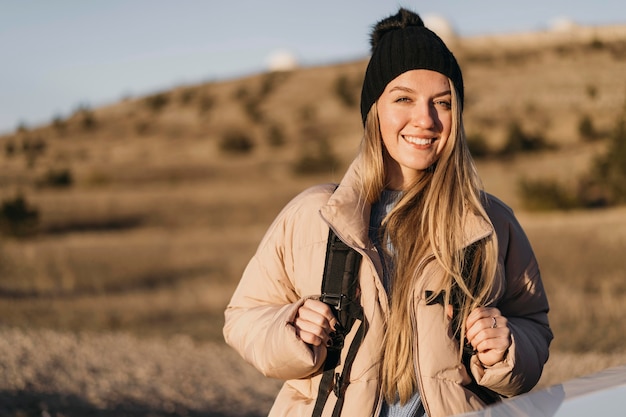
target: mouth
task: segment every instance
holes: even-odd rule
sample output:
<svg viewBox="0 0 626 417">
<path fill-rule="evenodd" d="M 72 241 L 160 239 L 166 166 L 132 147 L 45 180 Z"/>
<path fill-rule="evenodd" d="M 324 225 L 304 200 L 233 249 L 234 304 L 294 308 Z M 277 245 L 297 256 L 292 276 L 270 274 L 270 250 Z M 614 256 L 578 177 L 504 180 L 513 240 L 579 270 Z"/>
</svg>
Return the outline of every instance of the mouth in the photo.
<svg viewBox="0 0 626 417">
<path fill-rule="evenodd" d="M 402 138 L 409 143 L 414 145 L 421 146 L 426 146 L 430 145 L 434 143 L 436 139 L 435 137 L 426 138 L 422 137 L 412 136 L 402 135 Z"/>
</svg>

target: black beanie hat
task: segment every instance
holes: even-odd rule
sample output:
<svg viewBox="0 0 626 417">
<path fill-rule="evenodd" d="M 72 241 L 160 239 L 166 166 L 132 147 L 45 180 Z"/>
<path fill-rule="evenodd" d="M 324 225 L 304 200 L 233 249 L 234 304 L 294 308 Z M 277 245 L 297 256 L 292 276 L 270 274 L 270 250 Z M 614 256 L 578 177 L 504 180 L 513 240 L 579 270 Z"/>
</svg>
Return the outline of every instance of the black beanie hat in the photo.
<svg viewBox="0 0 626 417">
<path fill-rule="evenodd" d="M 433 32 L 425 27 L 423 21 L 418 15 L 401 7 L 397 14 L 384 19 L 377 23 L 372 30 L 370 43 L 372 54 L 365 75 L 361 97 L 361 110 L 362 118 L 364 125 L 371 106 L 380 96 L 388 83 L 401 74 L 407 71 L 417 69 L 424 69 L 436 71 L 450 78 L 463 106 L 464 92 L 462 74 L 459 66 L 454 56 L 441 39 Z"/>
</svg>

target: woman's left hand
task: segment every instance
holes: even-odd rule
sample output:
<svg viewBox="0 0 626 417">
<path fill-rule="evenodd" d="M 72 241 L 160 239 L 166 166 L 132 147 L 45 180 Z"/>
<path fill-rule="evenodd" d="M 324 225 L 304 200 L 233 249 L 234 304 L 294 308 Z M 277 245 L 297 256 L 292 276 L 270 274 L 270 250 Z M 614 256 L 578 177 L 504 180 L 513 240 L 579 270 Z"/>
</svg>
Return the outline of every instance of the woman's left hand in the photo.
<svg viewBox="0 0 626 417">
<path fill-rule="evenodd" d="M 499 309 L 491 307 L 481 307 L 472 311 L 469 315 L 466 322 L 466 336 L 468 341 L 477 353 L 478 358 L 483 365 L 487 366 L 491 366 L 503 360 L 511 344 L 511 336 L 507 318 L 502 316 Z"/>
</svg>

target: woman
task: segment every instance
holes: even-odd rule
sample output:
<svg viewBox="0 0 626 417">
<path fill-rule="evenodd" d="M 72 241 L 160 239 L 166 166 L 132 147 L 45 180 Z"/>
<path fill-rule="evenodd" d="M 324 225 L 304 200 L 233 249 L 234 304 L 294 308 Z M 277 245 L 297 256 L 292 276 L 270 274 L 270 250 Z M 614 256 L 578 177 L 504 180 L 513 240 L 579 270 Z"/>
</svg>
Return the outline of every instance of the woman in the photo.
<svg viewBox="0 0 626 417">
<path fill-rule="evenodd" d="M 272 408 L 270 416 L 312 416 L 316 401 L 323 367 L 331 340 L 338 327 L 334 310 L 319 299 L 329 228 L 344 242 L 363 256 L 358 275 L 360 302 L 367 331 L 350 366 L 349 379 L 339 397 L 330 392 L 321 415 L 372 416 L 445 416 L 480 409 L 492 400 L 484 393 L 507 397 L 528 391 L 538 382 L 552 337 L 547 318 L 548 306 L 534 254 L 525 235 L 510 209 L 496 198 L 480 191 L 479 179 L 468 150 L 462 124 L 463 80 L 457 61 L 439 37 L 425 27 L 417 14 L 402 9 L 395 15 L 378 22 L 372 33 L 372 54 L 364 80 L 361 103 L 364 132 L 361 151 L 339 185 L 321 185 L 305 191 L 288 204 L 273 223 L 247 267 L 227 309 L 224 333 L 226 341 L 266 376 L 286 380 Z M 343 349 L 336 375 L 342 375 L 348 349 Z M 355 338 L 355 325 L 345 341 Z"/>
</svg>

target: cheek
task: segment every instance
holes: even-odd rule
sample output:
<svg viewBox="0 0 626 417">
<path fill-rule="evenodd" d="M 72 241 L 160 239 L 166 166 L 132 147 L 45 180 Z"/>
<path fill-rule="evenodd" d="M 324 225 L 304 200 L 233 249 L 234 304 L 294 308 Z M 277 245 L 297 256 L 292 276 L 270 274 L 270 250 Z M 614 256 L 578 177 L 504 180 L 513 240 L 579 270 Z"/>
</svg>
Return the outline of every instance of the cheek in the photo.
<svg viewBox="0 0 626 417">
<path fill-rule="evenodd" d="M 387 144 L 394 140 L 397 135 L 397 131 L 396 124 L 393 118 L 386 117 L 379 120 L 379 125 L 382 138 L 383 142 Z"/>
</svg>

